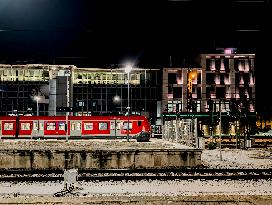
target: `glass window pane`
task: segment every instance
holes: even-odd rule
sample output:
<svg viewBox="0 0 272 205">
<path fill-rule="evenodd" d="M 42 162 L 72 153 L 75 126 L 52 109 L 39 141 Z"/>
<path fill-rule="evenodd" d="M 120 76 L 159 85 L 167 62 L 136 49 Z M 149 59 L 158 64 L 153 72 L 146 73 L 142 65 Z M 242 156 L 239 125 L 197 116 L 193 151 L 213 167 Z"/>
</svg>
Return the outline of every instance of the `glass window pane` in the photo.
<svg viewBox="0 0 272 205">
<path fill-rule="evenodd" d="M 13 130 L 13 123 L 5 123 L 4 126 L 4 130 Z"/>
<path fill-rule="evenodd" d="M 126 130 L 127 129 L 127 125 L 128 123 L 126 122 L 124 122 L 123 125 L 123 129 Z M 132 128 L 132 122 L 129 122 L 129 127 L 130 131 Z"/>
<path fill-rule="evenodd" d="M 84 129 L 87 130 L 93 130 L 93 123 L 84 123 Z"/>
<path fill-rule="evenodd" d="M 99 130 L 107 130 L 108 128 L 108 124 L 104 122 L 100 122 L 102 123 L 99 123 Z"/>
<path fill-rule="evenodd" d="M 56 124 L 54 123 L 47 123 L 47 130 L 55 130 L 56 128 Z"/>
<path fill-rule="evenodd" d="M 77 122 L 77 125 L 76 130 L 81 130 L 81 122 Z"/>
<path fill-rule="evenodd" d="M 65 123 L 64 122 L 60 122 L 59 125 L 59 130 L 65 130 Z"/>
<path fill-rule="evenodd" d="M 21 123 L 21 130 L 30 130 L 30 123 Z"/>
</svg>

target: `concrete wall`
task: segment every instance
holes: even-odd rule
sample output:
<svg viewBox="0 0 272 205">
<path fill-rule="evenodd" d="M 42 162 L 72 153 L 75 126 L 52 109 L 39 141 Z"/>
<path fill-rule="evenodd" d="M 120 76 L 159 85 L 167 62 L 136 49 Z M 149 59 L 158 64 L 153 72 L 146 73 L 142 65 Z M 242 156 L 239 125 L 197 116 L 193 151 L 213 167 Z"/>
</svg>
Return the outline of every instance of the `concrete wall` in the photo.
<svg viewBox="0 0 272 205">
<path fill-rule="evenodd" d="M 21 150 L 11 151 L 4 150 L 0 152 L 0 169 L 15 169 L 19 168 L 26 169 L 46 169 L 50 168 L 52 169 L 56 168 L 65 169 L 75 168 L 88 169 L 98 169 L 139 168 L 150 168 L 193 167 L 201 165 L 201 150 L 141 150 L 143 151 L 135 150 L 117 150 L 111 151 L 101 150 L 79 151 L 34 151 L 36 150 L 26 151 Z"/>
</svg>

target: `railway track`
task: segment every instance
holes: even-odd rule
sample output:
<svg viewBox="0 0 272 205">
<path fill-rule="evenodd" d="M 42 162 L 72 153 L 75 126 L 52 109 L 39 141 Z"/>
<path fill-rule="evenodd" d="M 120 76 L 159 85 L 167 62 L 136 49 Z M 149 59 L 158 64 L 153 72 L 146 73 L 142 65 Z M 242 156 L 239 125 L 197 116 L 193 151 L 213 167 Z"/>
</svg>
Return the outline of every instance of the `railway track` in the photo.
<svg viewBox="0 0 272 205">
<path fill-rule="evenodd" d="M 132 181 L 143 180 L 210 180 L 244 180 L 265 179 L 267 180 L 272 179 L 272 169 L 210 169 L 206 168 L 190 169 L 186 168 L 186 169 L 138 169 L 134 170 L 124 169 L 113 169 L 91 170 L 78 170 L 77 181 L 117 181 L 128 180 Z M 63 170 L 55 169 L 57 170 L 0 170 L 0 181 L 5 182 L 9 181 L 12 182 L 27 182 L 25 181 L 33 182 L 64 181 Z"/>
</svg>

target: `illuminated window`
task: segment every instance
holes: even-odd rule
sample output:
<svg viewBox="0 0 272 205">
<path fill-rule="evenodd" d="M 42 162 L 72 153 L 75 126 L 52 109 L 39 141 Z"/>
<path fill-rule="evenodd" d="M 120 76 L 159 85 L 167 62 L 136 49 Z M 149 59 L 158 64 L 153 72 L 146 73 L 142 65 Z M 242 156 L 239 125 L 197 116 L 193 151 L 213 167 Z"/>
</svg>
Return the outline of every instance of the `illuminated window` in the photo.
<svg viewBox="0 0 272 205">
<path fill-rule="evenodd" d="M 71 122 L 71 130 L 73 131 L 77 130 L 80 131 L 81 129 L 81 122 L 76 122 L 78 123 L 73 122 L 72 124 Z"/>
<path fill-rule="evenodd" d="M 64 122 L 60 122 L 59 125 L 59 130 L 65 130 L 65 123 Z"/>
<path fill-rule="evenodd" d="M 56 123 L 47 123 L 47 130 L 55 130 L 56 128 Z"/>
<path fill-rule="evenodd" d="M 36 130 L 34 131 L 38 130 L 38 124 L 39 123 L 35 122 L 33 124 L 33 130 Z"/>
<path fill-rule="evenodd" d="M 44 130 L 44 124 L 41 122 L 39 125 L 39 130 Z"/>
<path fill-rule="evenodd" d="M 123 129 L 126 130 L 127 130 L 127 125 L 128 123 L 126 122 L 124 122 L 123 125 Z M 132 122 L 129 122 L 129 127 L 130 131 L 132 128 Z"/>
<path fill-rule="evenodd" d="M 100 122 L 102 123 L 99 123 L 99 130 L 107 130 L 108 128 L 108 124 L 104 122 Z"/>
<path fill-rule="evenodd" d="M 30 123 L 21 123 L 21 130 L 30 130 Z"/>
<path fill-rule="evenodd" d="M 81 130 L 81 122 L 77 122 L 76 130 Z"/>
<path fill-rule="evenodd" d="M 71 130 L 74 131 L 75 129 L 75 123 L 73 123 L 75 122 L 71 123 L 70 127 L 71 125 Z"/>
<path fill-rule="evenodd" d="M 5 123 L 4 126 L 4 130 L 13 130 L 13 123 Z"/>
<path fill-rule="evenodd" d="M 84 130 L 93 130 L 93 123 L 84 123 Z"/>
<path fill-rule="evenodd" d="M 115 128 L 115 122 L 111 122 L 110 127 L 111 130 L 114 130 Z"/>
</svg>

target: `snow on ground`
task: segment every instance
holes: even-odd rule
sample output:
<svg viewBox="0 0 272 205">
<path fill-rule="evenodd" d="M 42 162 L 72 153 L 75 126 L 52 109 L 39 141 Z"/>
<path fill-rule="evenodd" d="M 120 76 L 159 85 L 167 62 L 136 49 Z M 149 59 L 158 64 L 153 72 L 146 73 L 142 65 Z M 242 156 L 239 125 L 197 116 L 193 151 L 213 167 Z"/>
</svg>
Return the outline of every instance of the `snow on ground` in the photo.
<svg viewBox="0 0 272 205">
<path fill-rule="evenodd" d="M 176 196 L 180 195 L 185 196 L 210 195 L 272 195 L 272 180 L 250 180 L 216 181 L 195 180 L 147 181 L 144 180 L 135 182 L 131 181 L 113 182 L 115 181 L 101 182 L 78 182 L 79 189 L 75 190 L 79 195 L 90 196 L 167 196 Z M 186 146 L 174 143 L 157 140 L 147 143 L 140 143 L 133 141 L 129 143 L 124 140 L 112 141 L 114 140 L 95 140 L 93 141 L 53 141 L 49 142 L 37 141 L 7 141 L 1 141 L 0 146 L 0 150 L 9 148 L 20 149 L 30 148 L 51 149 L 99 149 L 117 149 L 121 148 L 126 149 L 161 149 L 165 148 L 182 149 L 192 148 Z M 214 150 L 203 150 L 202 155 L 202 160 L 203 164 L 211 168 L 272 168 L 272 150 L 262 149 L 247 149 L 249 150 L 225 149 L 221 149 L 222 161 L 220 161 L 220 149 Z M 0 197 L 19 195 L 51 196 L 55 193 L 63 190 L 63 182 L 33 183 L 22 183 L 0 182 Z"/>
<path fill-rule="evenodd" d="M 221 152 L 222 157 L 222 161 L 220 161 L 220 151 L 219 149 L 215 149 L 213 150 L 203 150 L 201 158 L 202 160 L 202 164 L 207 166 L 211 168 L 252 168 L 256 169 L 265 168 L 272 168 L 272 150 L 258 149 L 250 149 L 246 150 L 238 149 L 222 149 Z"/>
<path fill-rule="evenodd" d="M 134 139 L 131 139 L 129 143 L 126 139 L 112 140 L 101 139 L 83 140 L 70 140 L 67 142 L 64 140 L 8 140 L 4 140 L 0 141 L 0 150 L 109 150 L 124 149 L 128 150 L 147 149 L 192 149 L 192 147 L 176 143 L 166 141 L 159 139 L 152 138 L 150 142 L 138 142 Z"/>
<path fill-rule="evenodd" d="M 258 180 L 224 181 L 212 181 L 194 180 L 156 181 L 158 180 L 149 181 L 141 180 L 143 181 L 131 182 L 133 181 L 125 182 L 115 182 L 111 181 L 105 182 L 79 182 L 75 191 L 78 195 L 87 196 L 139 196 L 180 196 L 178 195 L 187 196 L 210 195 L 272 195 L 272 180 Z M 0 196 L 26 195 L 47 196 L 52 196 L 63 189 L 63 183 L 55 183 L 51 182 L 45 183 L 14 183 L 7 182 L 3 183 L 0 183 Z"/>
</svg>

